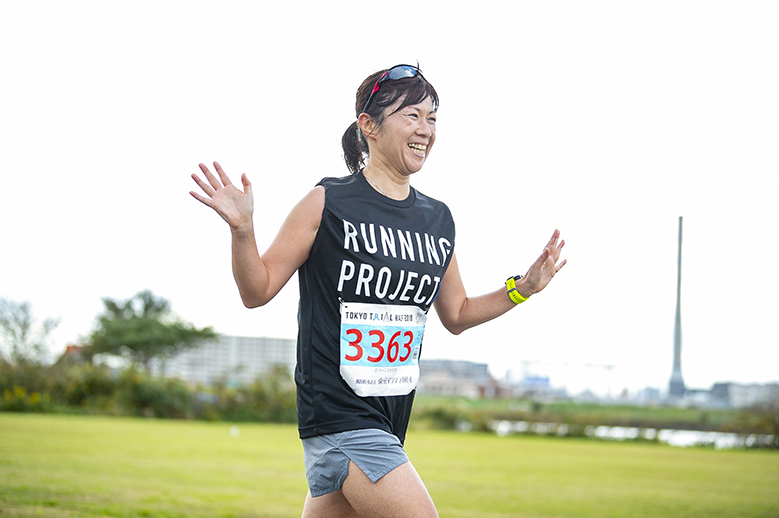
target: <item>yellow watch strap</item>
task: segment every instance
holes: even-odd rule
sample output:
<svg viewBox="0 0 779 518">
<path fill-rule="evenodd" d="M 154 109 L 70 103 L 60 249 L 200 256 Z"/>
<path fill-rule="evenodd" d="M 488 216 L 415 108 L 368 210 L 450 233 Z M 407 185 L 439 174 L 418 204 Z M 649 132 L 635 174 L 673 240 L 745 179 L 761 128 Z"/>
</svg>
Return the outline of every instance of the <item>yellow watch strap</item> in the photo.
<svg viewBox="0 0 779 518">
<path fill-rule="evenodd" d="M 520 275 L 515 277 L 511 277 L 506 280 L 507 292 L 510 299 L 516 304 L 519 304 L 529 299 L 519 293 L 516 287 L 516 281 L 522 277 Z"/>
</svg>

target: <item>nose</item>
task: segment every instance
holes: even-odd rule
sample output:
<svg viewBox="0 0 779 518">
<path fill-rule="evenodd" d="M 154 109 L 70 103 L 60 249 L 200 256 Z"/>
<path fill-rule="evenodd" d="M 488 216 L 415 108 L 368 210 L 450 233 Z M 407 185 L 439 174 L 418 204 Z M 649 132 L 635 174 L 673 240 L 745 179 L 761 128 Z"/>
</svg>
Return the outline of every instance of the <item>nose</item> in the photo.
<svg viewBox="0 0 779 518">
<path fill-rule="evenodd" d="M 430 137 L 434 133 L 434 129 L 432 125 L 426 120 L 422 119 L 417 123 L 416 133 L 421 136 Z"/>
</svg>

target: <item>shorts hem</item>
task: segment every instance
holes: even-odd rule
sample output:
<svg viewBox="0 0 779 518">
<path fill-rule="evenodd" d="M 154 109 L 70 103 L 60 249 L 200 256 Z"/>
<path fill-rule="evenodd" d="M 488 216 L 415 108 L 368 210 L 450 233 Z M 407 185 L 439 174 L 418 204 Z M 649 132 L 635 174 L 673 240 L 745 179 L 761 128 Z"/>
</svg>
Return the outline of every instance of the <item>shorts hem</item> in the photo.
<svg viewBox="0 0 779 518">
<path fill-rule="evenodd" d="M 408 457 L 397 438 L 382 430 L 374 429 L 347 432 L 315 438 L 319 443 L 320 452 L 315 454 L 317 446 L 311 445 L 312 451 L 306 453 L 308 466 L 306 472 L 310 494 L 314 498 L 332 493 L 341 489 L 349 473 L 350 462 L 354 463 L 374 485 L 390 472 L 409 461 Z M 392 452 L 382 462 L 377 462 L 375 455 L 362 455 L 360 451 L 354 448 L 354 441 L 350 441 L 352 434 L 374 434 L 378 432 L 380 436 L 391 436 L 398 449 L 388 443 L 384 443 L 383 447 L 390 447 L 385 451 Z M 318 455 L 320 458 L 310 458 L 312 463 L 308 464 L 310 454 Z M 358 442 L 366 437 L 354 437 Z M 329 471 L 329 477 L 320 475 Z M 304 441 L 304 451 L 306 448 L 306 441 Z"/>
<path fill-rule="evenodd" d="M 346 475 L 333 486 L 329 488 L 321 489 L 314 491 L 309 488 L 312 498 L 324 496 L 342 489 L 343 484 L 348 475 L 348 467 L 347 470 Z M 360 470 L 366 475 L 373 484 L 377 483 L 381 479 L 395 469 L 410 461 L 407 459 L 401 461 L 401 462 L 378 475 L 367 473 L 355 463 Z M 353 462 L 353 459 L 348 459 Z"/>
</svg>

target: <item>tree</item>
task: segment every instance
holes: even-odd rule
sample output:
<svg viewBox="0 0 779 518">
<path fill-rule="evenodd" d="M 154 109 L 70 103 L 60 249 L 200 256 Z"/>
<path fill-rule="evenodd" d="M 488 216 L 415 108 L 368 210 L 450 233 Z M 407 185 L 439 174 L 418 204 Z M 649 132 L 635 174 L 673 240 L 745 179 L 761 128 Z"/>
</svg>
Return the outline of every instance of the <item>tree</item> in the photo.
<svg viewBox="0 0 779 518">
<path fill-rule="evenodd" d="M 739 433 L 760 434 L 770 435 L 779 441 L 779 388 L 775 385 L 769 385 L 772 389 L 772 394 L 763 400 L 739 411 L 736 420 L 736 425 Z M 773 442 L 774 448 L 779 448 L 779 442 Z"/>
<path fill-rule="evenodd" d="M 9 356 L 12 362 L 16 364 L 29 363 L 38 363 L 45 358 L 48 352 L 48 337 L 51 332 L 59 323 L 58 319 L 49 318 L 37 325 L 32 315 L 31 304 L 27 302 L 17 302 L 0 297 L 0 344 Z"/>
<path fill-rule="evenodd" d="M 126 301 L 118 301 L 108 298 L 103 298 L 105 310 L 99 317 L 98 327 L 89 338 L 90 354 L 107 354 L 126 358 L 134 365 L 139 365 L 149 371 L 152 358 L 164 360 L 205 340 L 214 338 L 217 334 L 209 327 L 198 329 L 174 316 L 166 299 L 157 297 L 149 290 L 140 292 Z"/>
</svg>

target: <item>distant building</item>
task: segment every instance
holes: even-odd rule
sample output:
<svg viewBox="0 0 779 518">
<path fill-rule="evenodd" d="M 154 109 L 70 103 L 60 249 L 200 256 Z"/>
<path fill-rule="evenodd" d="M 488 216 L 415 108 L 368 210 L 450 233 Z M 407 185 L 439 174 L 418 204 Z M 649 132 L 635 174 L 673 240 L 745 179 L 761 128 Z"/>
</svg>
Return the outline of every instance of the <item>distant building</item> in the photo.
<svg viewBox="0 0 779 518">
<path fill-rule="evenodd" d="M 55 364 L 60 365 L 66 364 L 83 363 L 91 361 L 91 357 L 85 354 L 88 348 L 87 346 L 81 346 L 72 344 L 68 344 L 65 351 L 56 361 Z"/>
<path fill-rule="evenodd" d="M 642 389 L 637 392 L 635 398 L 638 403 L 646 404 L 659 403 L 662 399 L 662 397 L 660 389 L 651 387 L 647 387 Z"/>
<path fill-rule="evenodd" d="M 550 379 L 548 376 L 537 376 L 525 375 L 521 381 L 521 386 L 529 390 L 543 390 L 551 388 Z"/>
<path fill-rule="evenodd" d="M 779 401 L 779 383 L 759 384 L 740 384 L 728 382 L 720 382 L 714 384 L 710 392 L 710 402 L 724 406 L 739 407 L 748 407 L 756 404 L 765 403 L 773 401 Z"/>
<path fill-rule="evenodd" d="M 169 377 L 175 377 L 190 383 L 210 384 L 219 381 L 226 381 L 231 384 L 248 384 L 268 373 L 276 366 L 282 366 L 292 373 L 296 363 L 296 340 L 290 339 L 255 337 L 244 337 L 221 335 L 217 339 L 186 350 L 163 362 L 157 361 L 152 364 L 152 372 Z"/>
<path fill-rule="evenodd" d="M 711 394 L 711 390 L 687 388 L 684 394 L 683 399 L 679 400 L 677 398 L 676 403 L 682 406 L 705 407 L 714 407 L 721 406 L 712 402 Z"/>
<path fill-rule="evenodd" d="M 484 397 L 484 390 L 494 391 L 494 382 L 489 373 L 487 364 L 468 362 L 469 361 L 422 359 L 420 363 L 421 374 L 417 389 L 418 394 L 458 396 L 473 398 Z"/>
<path fill-rule="evenodd" d="M 526 375 L 513 387 L 514 396 L 524 398 L 530 398 L 536 400 L 561 400 L 568 399 L 567 390 L 563 387 L 556 387 L 552 386 L 549 376 Z"/>
</svg>

